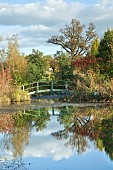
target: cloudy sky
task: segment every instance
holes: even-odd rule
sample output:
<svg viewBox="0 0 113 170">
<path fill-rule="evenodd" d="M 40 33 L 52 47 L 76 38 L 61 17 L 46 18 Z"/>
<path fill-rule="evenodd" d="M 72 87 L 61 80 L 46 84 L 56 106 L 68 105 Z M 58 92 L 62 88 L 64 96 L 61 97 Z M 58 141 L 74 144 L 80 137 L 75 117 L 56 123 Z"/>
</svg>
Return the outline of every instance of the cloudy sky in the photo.
<svg viewBox="0 0 113 170">
<path fill-rule="evenodd" d="M 75 18 L 79 20 L 87 26 L 89 22 L 93 22 L 96 26 L 97 33 L 98 33 L 100 37 L 102 36 L 104 31 L 109 28 L 113 28 L 113 0 L 0 0 L 0 34 L 4 36 L 5 37 L 11 36 L 13 34 L 18 34 L 20 41 L 20 43 L 21 51 L 27 54 L 31 53 L 32 49 L 38 49 L 46 54 L 53 54 L 58 50 L 61 48 L 55 46 L 51 44 L 47 44 L 46 42 L 51 36 L 55 34 L 55 35 L 59 33 L 59 29 L 64 27 L 66 25 L 64 24 L 69 24 L 72 18 Z M 4 46 L 2 42 L 0 46 Z"/>
</svg>

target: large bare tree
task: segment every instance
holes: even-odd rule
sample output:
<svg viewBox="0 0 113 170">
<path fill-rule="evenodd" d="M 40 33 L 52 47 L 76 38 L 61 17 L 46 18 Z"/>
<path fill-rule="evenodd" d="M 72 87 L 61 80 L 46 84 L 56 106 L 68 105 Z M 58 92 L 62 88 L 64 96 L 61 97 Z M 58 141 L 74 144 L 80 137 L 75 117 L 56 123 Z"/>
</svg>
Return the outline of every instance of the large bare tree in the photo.
<svg viewBox="0 0 113 170">
<path fill-rule="evenodd" d="M 65 25 L 65 28 L 63 29 L 61 29 L 58 31 L 62 34 L 60 35 L 54 35 L 50 38 L 49 38 L 47 42 L 50 43 L 54 44 L 59 45 L 69 54 L 72 60 L 72 61 L 79 57 L 79 56 L 83 55 L 87 55 L 90 49 L 92 42 L 96 36 L 95 25 L 93 23 L 89 23 L 89 25 L 86 31 L 84 32 L 85 25 L 84 24 L 82 25 L 80 21 L 76 19 L 72 19 L 70 25 Z"/>
</svg>

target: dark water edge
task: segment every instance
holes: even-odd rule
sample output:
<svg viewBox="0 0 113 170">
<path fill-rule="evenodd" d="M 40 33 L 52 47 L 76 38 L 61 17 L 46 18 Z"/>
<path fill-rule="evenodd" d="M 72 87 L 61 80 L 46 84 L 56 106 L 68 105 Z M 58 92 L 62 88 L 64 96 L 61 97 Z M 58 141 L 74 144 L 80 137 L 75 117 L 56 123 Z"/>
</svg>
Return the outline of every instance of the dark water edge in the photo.
<svg viewBox="0 0 113 170">
<path fill-rule="evenodd" d="M 70 106 L 77 107 L 94 107 L 109 106 L 113 106 L 113 103 L 108 103 L 102 102 L 104 103 L 100 102 L 101 103 L 97 102 L 83 103 L 62 102 L 55 101 L 52 99 L 49 100 L 45 99 L 41 100 L 37 99 L 33 99 L 29 102 L 17 102 L 10 104 L 5 104 L 1 106 L 0 107 L 0 113 L 11 113 L 17 111 L 33 110 L 39 108 L 54 107 Z"/>
</svg>

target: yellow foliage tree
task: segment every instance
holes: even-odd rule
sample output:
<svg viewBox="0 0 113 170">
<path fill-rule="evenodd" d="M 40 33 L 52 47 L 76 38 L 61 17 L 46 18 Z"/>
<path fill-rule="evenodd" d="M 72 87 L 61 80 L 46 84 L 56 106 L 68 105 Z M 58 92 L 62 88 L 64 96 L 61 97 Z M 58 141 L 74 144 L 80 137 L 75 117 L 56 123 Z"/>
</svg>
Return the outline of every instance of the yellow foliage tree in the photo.
<svg viewBox="0 0 113 170">
<path fill-rule="evenodd" d="M 12 74 L 13 82 L 16 85 L 20 85 L 24 83 L 26 79 L 24 78 L 26 77 L 28 68 L 27 61 L 25 58 L 24 54 L 21 54 L 19 48 L 18 37 L 17 35 L 13 35 L 10 39 L 9 37 L 8 44 L 8 51 L 7 56 L 8 54 L 7 62 L 7 66 L 10 70 Z"/>
</svg>

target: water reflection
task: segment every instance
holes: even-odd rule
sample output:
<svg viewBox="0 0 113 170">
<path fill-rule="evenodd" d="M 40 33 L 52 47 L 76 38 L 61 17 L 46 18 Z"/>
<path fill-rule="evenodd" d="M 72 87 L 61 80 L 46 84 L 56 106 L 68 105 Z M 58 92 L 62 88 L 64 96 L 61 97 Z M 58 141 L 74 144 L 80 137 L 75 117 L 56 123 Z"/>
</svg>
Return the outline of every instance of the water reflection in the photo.
<svg viewBox="0 0 113 170">
<path fill-rule="evenodd" d="M 66 139 L 68 139 L 68 142 L 65 144 L 66 146 L 71 145 L 72 149 L 76 148 L 75 149 L 77 150 L 78 154 L 85 152 L 88 147 L 88 140 L 93 141 L 94 141 L 95 146 L 101 151 L 103 151 L 104 150 L 109 156 L 112 161 L 113 159 L 113 107 L 111 106 L 112 107 L 93 108 L 85 108 L 87 107 L 79 108 L 72 108 L 74 107 L 68 108 L 64 108 L 60 110 L 59 119 L 60 124 L 63 124 L 64 126 L 65 127 L 61 130 L 57 132 L 52 133 L 53 136 L 59 140 Z"/>
<path fill-rule="evenodd" d="M 4 145 L 4 149 L 8 150 L 13 152 L 13 158 L 22 157 L 25 146 L 29 144 L 29 137 L 33 128 L 36 128 L 36 131 L 42 130 L 47 127 L 46 126 L 47 121 L 51 120 L 50 119 L 50 115 L 47 109 L 42 109 L 44 108 L 40 109 L 39 109 L 31 111 L 27 111 L 23 113 L 20 111 L 14 114 L 0 114 L 0 132 L 3 136 L 2 140 L 0 145 Z"/>
<path fill-rule="evenodd" d="M 64 106 L 62 107 L 42 108 L 38 108 L 34 110 L 20 111 L 16 112 L 12 114 L 6 114 L 4 113 L 0 114 L 0 160 L 6 161 L 8 162 L 14 159 L 14 160 L 18 159 L 21 160 L 25 157 L 35 157 L 42 158 L 42 157 L 46 158 L 50 157 L 56 160 L 61 160 L 64 158 L 68 159 L 76 153 L 81 154 L 86 153 L 92 146 L 92 142 L 99 151 L 104 152 L 108 155 L 111 160 L 113 160 L 113 106 L 105 107 L 80 107 Z M 24 163 L 21 163 L 21 166 L 24 167 Z"/>
</svg>

